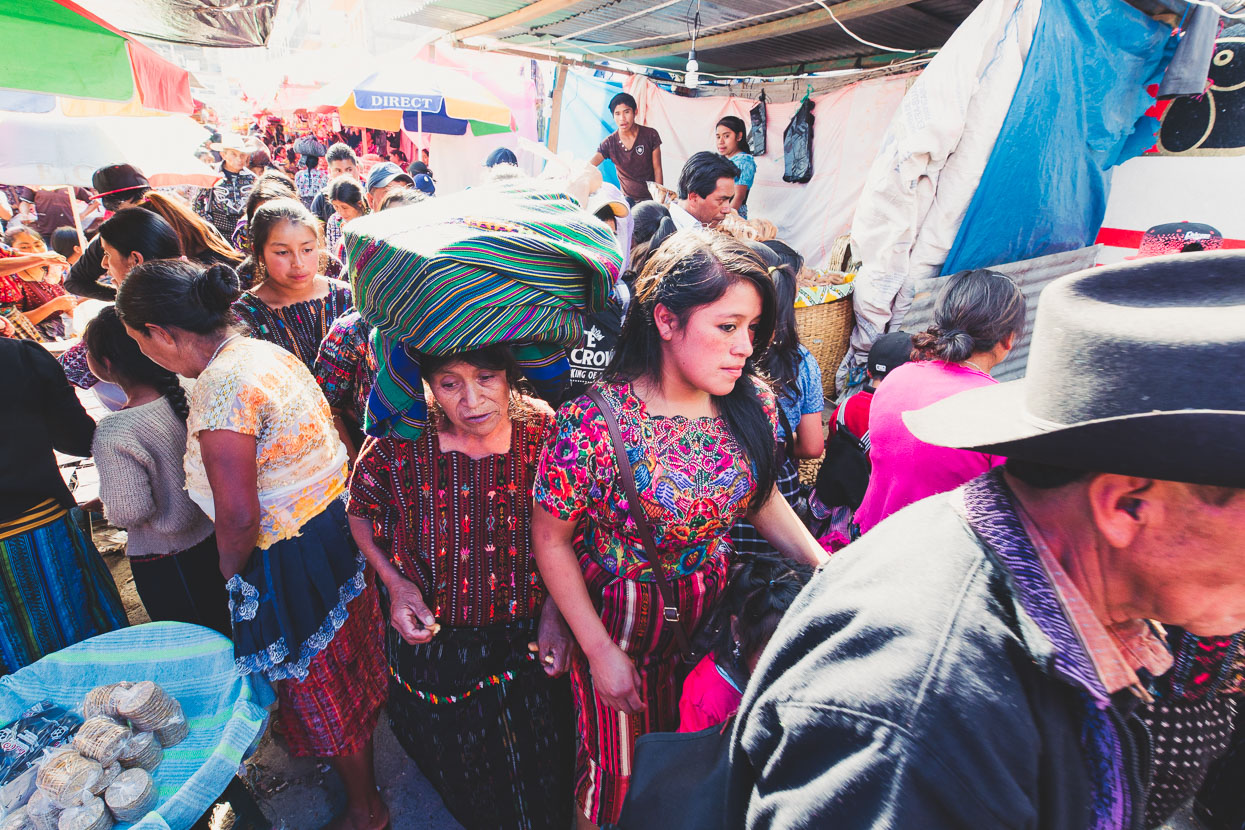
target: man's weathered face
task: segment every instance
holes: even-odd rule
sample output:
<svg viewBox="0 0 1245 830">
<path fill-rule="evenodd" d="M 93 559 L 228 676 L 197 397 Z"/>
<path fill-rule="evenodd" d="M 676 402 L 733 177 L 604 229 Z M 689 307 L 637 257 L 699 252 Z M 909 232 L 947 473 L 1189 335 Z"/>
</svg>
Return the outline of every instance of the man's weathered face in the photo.
<svg viewBox="0 0 1245 830">
<path fill-rule="evenodd" d="M 733 179 L 727 178 L 722 178 L 717 181 L 717 188 L 705 198 L 694 192 L 689 193 L 686 203 L 686 210 L 706 226 L 715 227 L 730 213 L 730 206 L 735 194 L 735 185 Z"/>
<path fill-rule="evenodd" d="M 1135 593 L 1145 601 L 1138 614 L 1169 624 L 1178 625 L 1199 636 L 1229 635 L 1245 629 L 1245 492 L 1239 491 L 1225 500 L 1204 488 L 1200 494 L 1190 485 L 1157 481 L 1142 510 L 1150 521 L 1123 556 L 1122 566 L 1130 571 Z"/>
</svg>

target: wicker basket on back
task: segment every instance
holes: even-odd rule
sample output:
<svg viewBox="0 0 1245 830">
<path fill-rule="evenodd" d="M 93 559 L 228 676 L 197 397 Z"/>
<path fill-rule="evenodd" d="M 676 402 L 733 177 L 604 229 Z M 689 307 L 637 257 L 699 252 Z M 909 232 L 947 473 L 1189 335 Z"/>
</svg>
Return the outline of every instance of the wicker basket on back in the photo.
<svg viewBox="0 0 1245 830">
<path fill-rule="evenodd" d="M 847 352 L 854 321 L 852 294 L 829 301 L 795 308 L 795 316 L 797 329 L 801 341 L 821 366 L 823 391 L 827 402 L 833 402 L 837 396 L 835 377 L 839 366 Z M 813 287 L 829 284 L 837 285 L 850 281 L 851 276 L 837 271 L 812 272 L 805 270 L 799 277 L 798 284 L 802 287 Z M 821 459 L 804 459 L 799 465 L 801 482 L 810 487 L 815 482 Z"/>
</svg>

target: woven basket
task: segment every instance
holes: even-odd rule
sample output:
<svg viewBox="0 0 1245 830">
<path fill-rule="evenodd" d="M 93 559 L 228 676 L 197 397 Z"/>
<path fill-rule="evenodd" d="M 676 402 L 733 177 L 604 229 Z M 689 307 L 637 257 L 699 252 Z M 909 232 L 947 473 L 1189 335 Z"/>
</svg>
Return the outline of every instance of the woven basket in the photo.
<svg viewBox="0 0 1245 830">
<path fill-rule="evenodd" d="M 851 239 L 850 234 L 845 234 L 836 238 L 831 250 L 828 260 L 828 268 L 839 271 L 847 271 L 852 260 L 851 251 Z"/>
<path fill-rule="evenodd" d="M 796 324 L 801 342 L 818 362 L 822 372 L 823 392 L 827 399 L 833 400 L 836 396 L 835 378 L 839 365 L 846 354 L 854 321 L 851 295 L 833 302 L 795 309 Z"/>
</svg>

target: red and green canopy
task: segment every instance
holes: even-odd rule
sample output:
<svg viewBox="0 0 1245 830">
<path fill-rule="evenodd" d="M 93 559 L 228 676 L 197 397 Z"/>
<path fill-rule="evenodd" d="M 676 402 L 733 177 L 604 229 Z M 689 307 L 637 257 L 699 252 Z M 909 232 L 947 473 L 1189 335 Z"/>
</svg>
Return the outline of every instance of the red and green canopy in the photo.
<svg viewBox="0 0 1245 830">
<path fill-rule="evenodd" d="M 0 88 L 78 98 L 123 102 L 135 100 L 145 108 L 172 113 L 191 113 L 193 109 L 188 72 L 158 56 L 155 52 L 69 0 L 24 0 L 0 5 L 0 31 L 4 32 L 4 47 L 0 52 Z"/>
</svg>

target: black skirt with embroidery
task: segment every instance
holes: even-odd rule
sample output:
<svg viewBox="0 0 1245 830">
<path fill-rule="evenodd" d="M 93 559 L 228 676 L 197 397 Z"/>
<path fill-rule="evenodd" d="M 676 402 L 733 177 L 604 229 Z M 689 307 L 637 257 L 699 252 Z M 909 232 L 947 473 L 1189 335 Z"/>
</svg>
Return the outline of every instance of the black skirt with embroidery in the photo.
<svg viewBox="0 0 1245 830">
<path fill-rule="evenodd" d="M 386 633 L 391 680 L 388 708 L 394 734 L 442 798 L 449 812 L 468 830 L 564 830 L 571 825 L 574 765 L 574 716 L 568 678 L 548 678 L 526 645 L 535 640 L 535 622 L 528 621 L 477 628 L 443 628 L 429 644 L 408 645 L 391 626 Z"/>
</svg>

